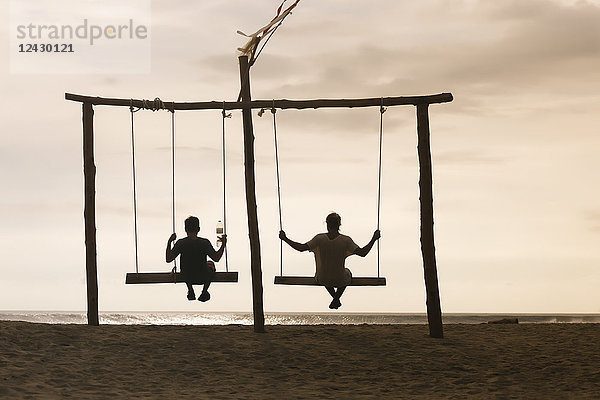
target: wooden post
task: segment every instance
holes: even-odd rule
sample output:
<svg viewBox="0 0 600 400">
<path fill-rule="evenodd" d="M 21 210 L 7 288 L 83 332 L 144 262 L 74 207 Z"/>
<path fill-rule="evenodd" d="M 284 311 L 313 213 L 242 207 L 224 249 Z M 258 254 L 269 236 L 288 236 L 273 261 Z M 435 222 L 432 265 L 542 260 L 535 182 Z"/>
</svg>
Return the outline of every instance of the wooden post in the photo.
<svg viewBox="0 0 600 400">
<path fill-rule="evenodd" d="M 420 193 L 421 244 L 426 292 L 426 302 L 430 336 L 436 338 L 443 338 L 443 327 L 438 282 L 434 240 L 433 198 L 432 179 L 432 165 L 430 145 L 430 130 L 427 104 L 420 104 L 416 106 L 417 110 L 418 154 L 420 173 L 419 185 Z"/>
<path fill-rule="evenodd" d="M 265 332 L 264 321 L 262 276 L 261 263 L 260 243 L 255 186 L 254 134 L 253 131 L 250 84 L 248 56 L 240 56 L 239 58 L 241 93 L 241 100 L 248 105 L 242 109 L 244 140 L 245 182 L 247 213 L 250 245 L 251 261 L 252 293 L 253 299 L 254 332 L 260 333 Z"/>
<path fill-rule="evenodd" d="M 87 307 L 88 325 L 99 326 L 98 307 L 98 293 L 96 237 L 95 208 L 95 181 L 96 169 L 94 161 L 93 106 L 88 102 L 82 104 L 83 112 L 83 149 L 84 171 L 84 203 L 85 239 L 85 246 L 87 293 Z"/>
</svg>

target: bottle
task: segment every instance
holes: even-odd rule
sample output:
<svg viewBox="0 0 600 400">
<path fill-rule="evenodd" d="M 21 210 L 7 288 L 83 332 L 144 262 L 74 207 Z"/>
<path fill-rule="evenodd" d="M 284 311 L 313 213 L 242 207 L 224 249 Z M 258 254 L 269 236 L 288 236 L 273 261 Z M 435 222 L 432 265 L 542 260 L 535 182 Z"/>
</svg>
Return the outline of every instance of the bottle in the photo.
<svg viewBox="0 0 600 400">
<path fill-rule="evenodd" d="M 216 228 L 217 239 L 216 244 L 218 249 L 219 248 L 221 247 L 221 240 L 220 235 L 223 235 L 224 231 L 223 226 L 223 224 L 221 220 L 218 220 Z"/>
</svg>

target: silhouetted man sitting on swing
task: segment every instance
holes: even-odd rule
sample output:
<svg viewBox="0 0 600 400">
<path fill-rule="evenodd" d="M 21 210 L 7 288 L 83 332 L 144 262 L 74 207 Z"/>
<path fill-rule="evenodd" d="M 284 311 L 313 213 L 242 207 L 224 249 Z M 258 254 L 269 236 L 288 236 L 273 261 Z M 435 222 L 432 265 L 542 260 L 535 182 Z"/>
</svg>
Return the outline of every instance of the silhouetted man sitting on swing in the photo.
<svg viewBox="0 0 600 400">
<path fill-rule="evenodd" d="M 221 246 L 216 252 L 209 240 L 198 236 L 200 229 L 199 218 L 190 215 L 185 221 L 185 230 L 187 234 L 185 238 L 178 240 L 171 249 L 172 242 L 177 238 L 174 232 L 168 240 L 166 251 L 166 262 L 170 264 L 179 254 L 181 272 L 189 290 L 187 296 L 188 300 L 195 300 L 195 293 L 193 288 L 193 284 L 204 284 L 202 293 L 198 298 L 199 301 L 206 302 L 211 298 L 208 289 L 214 277 L 216 269 L 214 262 L 207 260 L 207 256 L 216 262 L 220 260 L 223 254 L 227 240 L 226 235 L 221 236 Z"/>
<path fill-rule="evenodd" d="M 380 239 L 380 231 L 376 230 L 368 244 L 361 248 L 348 236 L 341 234 L 339 230 L 341 223 L 341 217 L 336 213 L 331 213 L 326 217 L 327 233 L 322 233 L 318 234 L 308 242 L 303 244 L 290 240 L 286 235 L 284 231 L 280 231 L 279 237 L 294 249 L 301 252 L 306 251 L 310 251 L 314 253 L 316 265 L 316 269 L 315 280 L 326 288 L 333 299 L 329 306 L 330 309 L 338 309 L 341 305 L 340 299 L 346 288 L 351 282 L 352 276 L 351 271 L 345 267 L 345 259 L 349 256 L 354 254 L 364 257 L 370 252 L 376 240 Z"/>
</svg>

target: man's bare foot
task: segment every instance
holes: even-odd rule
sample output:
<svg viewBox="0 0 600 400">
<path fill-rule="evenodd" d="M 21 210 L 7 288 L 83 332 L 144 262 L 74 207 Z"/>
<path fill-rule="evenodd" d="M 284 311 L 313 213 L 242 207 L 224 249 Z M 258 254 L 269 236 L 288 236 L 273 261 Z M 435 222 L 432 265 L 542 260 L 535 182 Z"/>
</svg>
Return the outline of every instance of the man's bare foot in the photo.
<svg viewBox="0 0 600 400">
<path fill-rule="evenodd" d="M 202 302 L 206 302 L 206 301 L 210 300 L 210 294 L 207 290 L 206 292 L 202 292 L 200 296 L 199 295 L 198 300 Z"/>
</svg>

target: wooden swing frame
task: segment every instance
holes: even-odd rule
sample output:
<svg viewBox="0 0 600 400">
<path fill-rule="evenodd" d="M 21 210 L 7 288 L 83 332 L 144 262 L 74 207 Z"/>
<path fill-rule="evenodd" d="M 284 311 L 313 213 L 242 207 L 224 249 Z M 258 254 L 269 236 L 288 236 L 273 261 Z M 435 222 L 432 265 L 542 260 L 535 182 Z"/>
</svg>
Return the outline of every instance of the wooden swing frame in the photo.
<svg viewBox="0 0 600 400">
<path fill-rule="evenodd" d="M 241 89 L 239 101 L 177 102 L 163 102 L 166 108 L 176 110 L 242 110 L 244 141 L 244 156 L 247 212 L 250 247 L 254 327 L 254 332 L 264 332 L 264 316 L 261 259 L 255 184 L 254 137 L 251 109 L 271 108 L 288 109 L 299 109 L 331 107 L 343 108 L 411 105 L 416 107 L 418 144 L 418 157 L 420 170 L 419 187 L 420 191 L 421 243 L 426 293 L 426 303 L 430 336 L 438 338 L 443 337 L 443 330 L 434 240 L 432 165 L 430 145 L 429 105 L 450 102 L 454 99 L 451 93 L 423 96 L 395 97 L 352 99 L 283 100 L 251 100 L 250 89 L 250 66 L 247 56 L 239 56 Z M 94 135 L 93 124 L 94 107 L 99 105 L 129 107 L 143 107 L 148 101 L 137 99 L 124 99 L 95 97 L 66 93 L 64 99 L 82 103 L 83 131 L 85 248 L 87 288 L 88 324 L 99 325 L 98 311 L 97 250 L 96 236 L 95 187 Z"/>
</svg>

